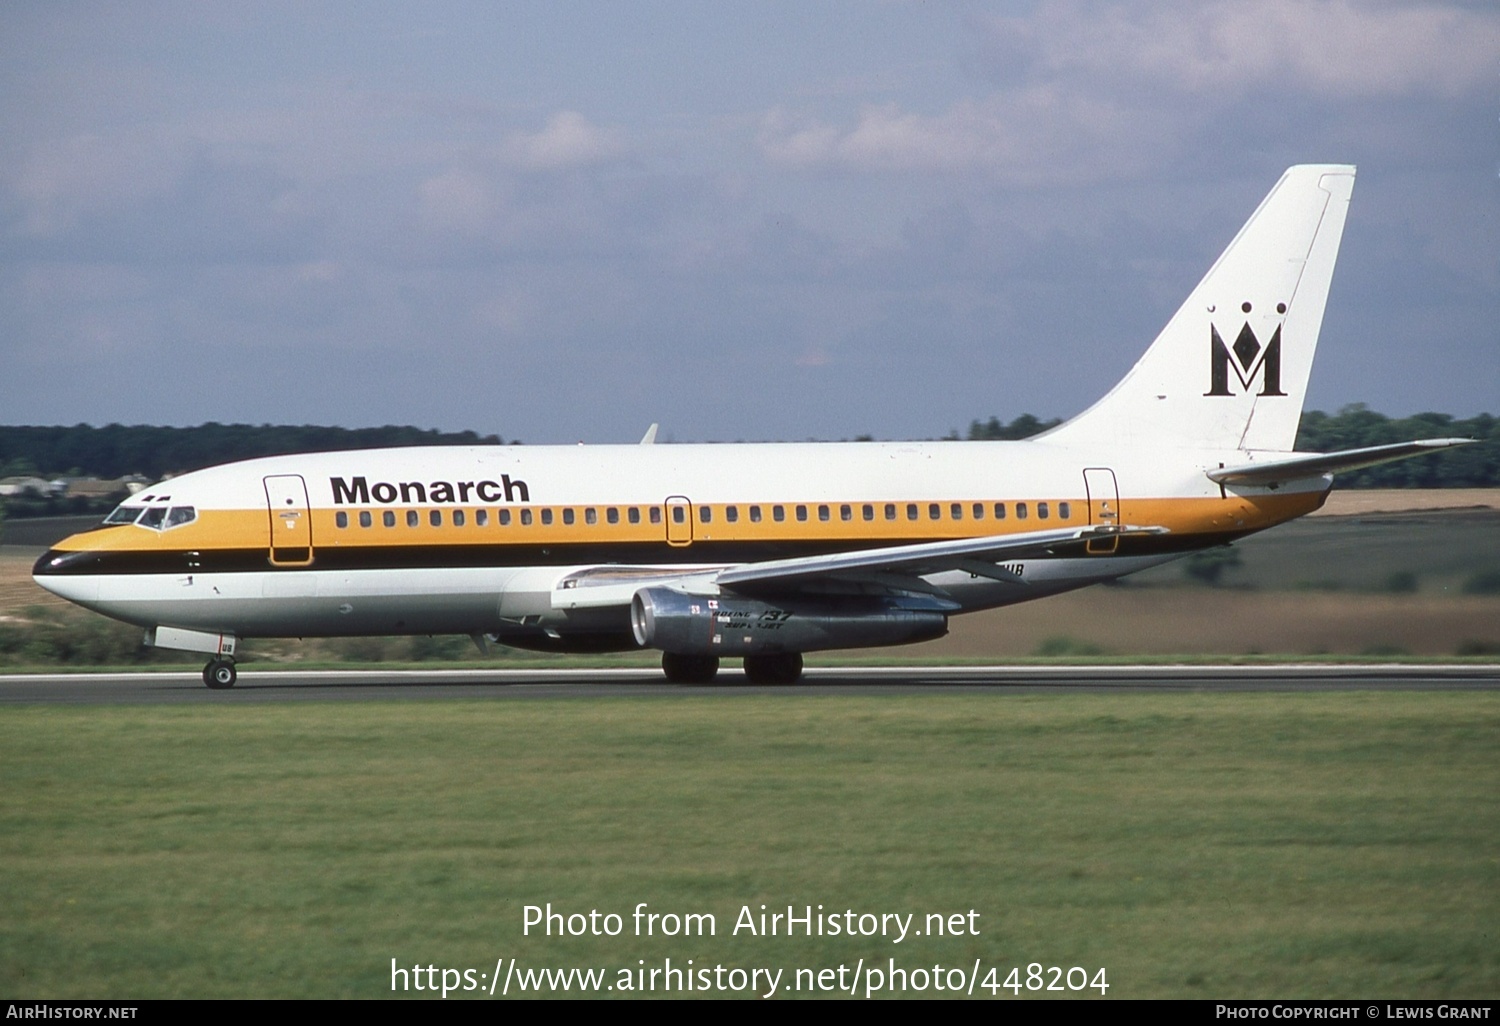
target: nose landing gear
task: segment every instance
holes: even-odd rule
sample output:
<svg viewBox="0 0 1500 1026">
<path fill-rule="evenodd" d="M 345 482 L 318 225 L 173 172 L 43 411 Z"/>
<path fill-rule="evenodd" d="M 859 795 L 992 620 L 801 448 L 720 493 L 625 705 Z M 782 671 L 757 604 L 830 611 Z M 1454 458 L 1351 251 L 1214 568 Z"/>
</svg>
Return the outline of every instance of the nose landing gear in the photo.
<svg viewBox="0 0 1500 1026">
<path fill-rule="evenodd" d="M 234 662 L 231 658 L 217 657 L 208 662 L 203 671 L 203 680 L 206 686 L 212 689 L 228 689 L 234 687 L 237 679 L 237 670 Z"/>
</svg>

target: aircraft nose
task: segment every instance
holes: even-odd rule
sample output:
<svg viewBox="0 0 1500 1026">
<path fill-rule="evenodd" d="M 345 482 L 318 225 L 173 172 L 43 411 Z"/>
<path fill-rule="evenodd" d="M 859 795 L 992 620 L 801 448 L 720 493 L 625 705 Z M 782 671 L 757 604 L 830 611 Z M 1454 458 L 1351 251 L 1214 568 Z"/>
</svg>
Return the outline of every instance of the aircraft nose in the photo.
<svg viewBox="0 0 1500 1026">
<path fill-rule="evenodd" d="M 96 600 L 98 595 L 98 577 L 88 572 L 91 565 L 97 561 L 93 554 L 85 552 L 74 552 L 52 549 L 44 553 L 34 564 L 32 573 L 33 579 L 40 587 L 62 598 L 81 604 Z"/>
</svg>

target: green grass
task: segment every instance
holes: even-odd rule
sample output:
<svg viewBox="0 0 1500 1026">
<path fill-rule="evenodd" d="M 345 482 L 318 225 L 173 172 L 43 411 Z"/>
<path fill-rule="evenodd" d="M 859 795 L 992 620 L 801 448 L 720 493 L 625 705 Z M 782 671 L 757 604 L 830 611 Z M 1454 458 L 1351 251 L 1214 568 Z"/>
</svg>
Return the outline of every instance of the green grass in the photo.
<svg viewBox="0 0 1500 1026">
<path fill-rule="evenodd" d="M 1110 997 L 1495 996 L 1500 993 L 1500 697 L 1490 693 L 1184 694 L 1009 696 L 823 697 L 793 693 L 692 698 L 203 707 L 7 708 L 0 712 L 0 990 L 12 996 L 387 996 L 391 962 L 491 970 L 498 956 L 539 965 L 630 967 L 656 962 L 822 968 L 874 958 L 913 966 L 1050 964 L 1109 969 Z M 883 912 L 979 912 L 980 936 L 907 940 L 729 936 L 741 905 Z M 524 905 L 627 914 L 642 900 L 657 912 L 713 912 L 720 928 L 712 939 L 523 937 Z"/>
<path fill-rule="evenodd" d="M 1221 584 L 1266 591 L 1299 590 L 1441 595 L 1496 594 L 1498 589 L 1485 589 L 1484 582 L 1500 582 L 1500 511 L 1415 512 L 1301 519 L 1239 541 L 1228 551 L 1238 555 L 1238 564 L 1223 571 Z M 1180 585 L 1188 580 L 1184 568 L 1191 564 L 1179 562 L 1126 578 L 1131 583 Z"/>
</svg>

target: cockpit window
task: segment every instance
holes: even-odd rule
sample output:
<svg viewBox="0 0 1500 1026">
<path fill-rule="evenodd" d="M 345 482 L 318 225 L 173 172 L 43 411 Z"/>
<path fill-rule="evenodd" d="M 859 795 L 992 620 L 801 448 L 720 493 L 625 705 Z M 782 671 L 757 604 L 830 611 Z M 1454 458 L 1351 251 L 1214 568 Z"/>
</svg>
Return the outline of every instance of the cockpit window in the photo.
<svg viewBox="0 0 1500 1026">
<path fill-rule="evenodd" d="M 187 524 L 196 520 L 196 509 L 192 506 L 175 506 L 171 507 L 159 506 L 121 505 L 109 514 L 102 523 L 107 526 L 135 524 L 142 527 L 157 530 L 166 530 Z"/>
</svg>

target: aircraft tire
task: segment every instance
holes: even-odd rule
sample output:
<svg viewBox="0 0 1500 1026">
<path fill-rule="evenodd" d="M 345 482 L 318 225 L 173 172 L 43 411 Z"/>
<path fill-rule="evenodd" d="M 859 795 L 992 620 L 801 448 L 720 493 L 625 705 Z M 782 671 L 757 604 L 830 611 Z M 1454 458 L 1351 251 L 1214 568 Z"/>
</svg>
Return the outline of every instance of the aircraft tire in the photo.
<svg viewBox="0 0 1500 1026">
<path fill-rule="evenodd" d="M 804 663 L 802 653 L 792 652 L 744 657 L 744 672 L 752 684 L 794 684 L 802 677 Z"/>
<path fill-rule="evenodd" d="M 212 689 L 226 689 L 233 688 L 237 679 L 237 670 L 233 661 L 224 659 L 213 659 L 203 669 L 203 679 L 206 686 Z"/>
<path fill-rule="evenodd" d="M 668 681 L 677 684 L 705 684 L 712 683 L 718 671 L 719 659 L 713 656 L 702 656 L 671 653 L 664 653 L 662 659 L 662 668 Z"/>
</svg>

